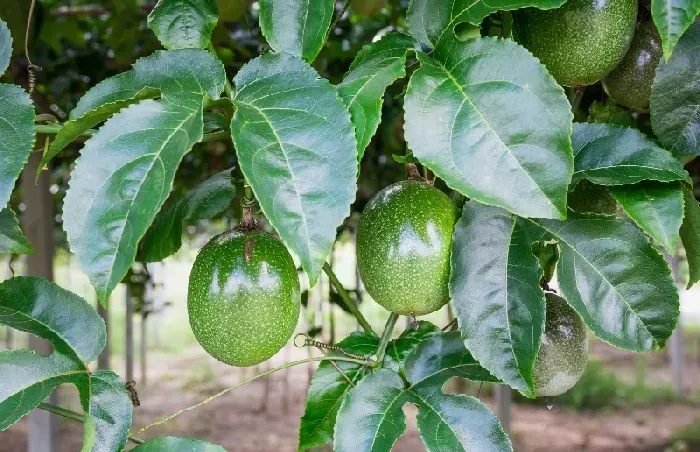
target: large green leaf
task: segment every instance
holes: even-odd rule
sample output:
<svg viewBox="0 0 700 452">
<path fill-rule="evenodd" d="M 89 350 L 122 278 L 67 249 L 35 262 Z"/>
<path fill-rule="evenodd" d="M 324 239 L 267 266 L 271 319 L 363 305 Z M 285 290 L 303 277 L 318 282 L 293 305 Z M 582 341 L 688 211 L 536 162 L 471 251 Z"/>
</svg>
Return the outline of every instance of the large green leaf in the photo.
<svg viewBox="0 0 700 452">
<path fill-rule="evenodd" d="M 675 254 L 679 238 L 679 230 L 683 221 L 684 213 L 684 205 L 681 184 L 677 182 L 673 183 L 662 183 L 654 181 L 647 181 L 638 184 L 610 187 L 610 191 L 617 201 L 632 220 L 649 235 L 658 242 L 672 254 Z"/>
<path fill-rule="evenodd" d="M 358 158 L 361 159 L 365 149 L 376 131 L 380 121 L 383 98 L 386 88 L 396 80 L 406 75 L 405 66 L 408 50 L 416 48 L 417 42 L 409 36 L 399 33 L 391 33 L 364 47 L 357 55 L 348 72 L 341 83 L 336 87 L 349 110 L 356 129 L 356 136 L 358 147 Z"/>
<path fill-rule="evenodd" d="M 28 94 L 20 87 L 14 85 L 0 84 L 0 163 L 0 209 L 4 209 L 9 200 L 16 181 L 33 148 L 35 140 L 35 127 L 34 123 L 35 109 Z"/>
<path fill-rule="evenodd" d="M 29 242 L 22 232 L 17 219 L 13 211 L 8 206 L 0 211 L 0 254 L 33 254 L 34 251 Z"/>
<path fill-rule="evenodd" d="M 198 439 L 171 437 L 160 437 L 148 441 L 144 444 L 138 446 L 131 451 L 134 452 L 162 452 L 166 451 L 171 452 L 227 452 L 220 446 L 211 444 Z"/>
<path fill-rule="evenodd" d="M 125 384 L 118 375 L 110 371 L 99 370 L 90 374 L 89 404 L 85 416 L 85 423 L 83 452 L 92 451 L 98 452 L 103 451 L 122 451 L 128 439 L 132 421 L 133 404 L 125 388 Z"/>
<path fill-rule="evenodd" d="M 0 75 L 4 74 L 4 73 L 8 66 L 12 55 L 12 37 L 9 29 L 6 23 L 0 18 Z"/>
<path fill-rule="evenodd" d="M 70 186 L 64 201 L 64 226 L 72 250 L 75 254 L 82 269 L 88 276 L 97 293 L 98 298 L 104 303 L 112 291 L 127 272 L 134 260 L 139 242 L 170 193 L 176 169 L 183 157 L 203 135 L 202 94 L 181 94 L 157 100 L 147 100 L 127 108 L 110 119 L 86 144 L 71 176 Z"/>
<path fill-rule="evenodd" d="M 694 23 L 680 39 L 671 58 L 666 62 L 660 62 L 652 88 L 651 101 L 651 121 L 653 129 L 660 141 L 668 150 L 677 155 L 700 155 L 700 18 Z"/>
<path fill-rule="evenodd" d="M 455 227 L 451 261 L 450 296 L 462 329 L 466 346 L 481 364 L 512 387 L 529 397 L 534 397 L 533 369 L 539 348 L 545 321 L 545 298 L 539 284 L 543 273 L 532 251 L 532 243 L 525 235 L 521 220 L 500 208 L 487 206 L 476 202 L 468 202 L 463 209 L 463 215 Z"/>
<path fill-rule="evenodd" d="M 85 131 L 106 120 L 122 109 L 145 99 L 155 98 L 161 95 L 165 97 L 187 93 L 206 95 L 216 99 L 223 90 L 226 76 L 222 63 L 205 50 L 186 49 L 175 51 L 158 51 L 147 57 L 138 59 L 131 70 L 104 80 L 91 89 L 81 98 L 76 107 L 70 114 L 70 120 L 66 122 L 56 136 L 47 153 L 43 156 L 39 169 L 43 168 L 50 160 Z"/>
<path fill-rule="evenodd" d="M 666 182 L 680 180 L 690 182 L 690 177 L 681 164 L 665 150 L 646 138 L 637 129 L 601 124 L 575 123 L 572 137 L 575 159 L 574 182 L 586 179 L 598 185 L 625 185 L 634 184 L 646 180 L 652 180 Z"/>
<path fill-rule="evenodd" d="M 430 44 L 434 47 L 441 37 L 448 32 L 454 32 L 454 28 L 457 24 L 468 22 L 474 25 L 479 25 L 485 17 L 499 10 L 513 10 L 526 7 L 536 7 L 542 9 L 549 9 L 556 8 L 564 4 L 566 0 L 494 0 L 490 1 L 480 0 L 457 0 L 449 1 L 411 0 L 407 14 L 407 22 L 411 35 L 425 44 Z"/>
<path fill-rule="evenodd" d="M 700 280 L 700 205 L 694 196 L 692 189 L 684 187 L 683 193 L 685 208 L 685 216 L 680 231 L 680 236 L 685 250 L 689 268 L 689 276 L 688 289 Z"/>
<path fill-rule="evenodd" d="M 332 85 L 302 60 L 286 54 L 268 53 L 251 61 L 239 71 L 235 79 L 237 91 L 234 101 L 236 111 L 230 126 L 241 168 L 254 192 L 262 210 L 283 241 L 299 257 L 312 285 L 316 282 L 336 236 L 336 229 L 349 214 L 351 204 L 355 198 L 358 163 L 355 136 L 349 113 Z"/>
<path fill-rule="evenodd" d="M 474 39 L 464 43 L 449 35 L 440 41 L 431 58 L 419 51 L 421 67 L 411 78 L 405 100 L 405 137 L 414 155 L 452 188 L 471 198 L 486 204 L 499 206 L 517 214 L 530 217 L 565 218 L 567 189 L 573 169 L 573 158 L 570 138 L 572 114 L 563 90 L 532 55 L 520 46 L 509 40 L 490 38 Z"/>
<path fill-rule="evenodd" d="M 224 211 L 231 203 L 235 196 L 236 190 L 231 178 L 231 168 L 213 176 L 182 196 L 171 196 L 158 214 L 141 241 L 140 252 L 144 262 L 158 262 L 177 252 L 181 248 L 182 226 L 184 220 L 196 220 L 209 219 Z"/>
<path fill-rule="evenodd" d="M 261 30 L 271 48 L 277 51 L 300 57 L 309 62 L 313 61 L 322 48 L 329 27 L 333 18 L 335 7 L 335 0 L 259 0 Z"/>
<path fill-rule="evenodd" d="M 564 297 L 581 316 L 593 333 L 600 339 L 619 348 L 635 351 L 657 350 L 663 346 L 675 327 L 679 313 L 679 298 L 677 288 L 671 276 L 667 263 L 642 232 L 629 222 L 606 216 L 581 214 L 570 212 L 567 220 L 522 220 L 531 241 L 544 240 L 556 240 L 562 248 L 557 270 L 558 282 Z"/>
<path fill-rule="evenodd" d="M 218 8 L 213 0 L 159 0 L 147 18 L 148 24 L 165 48 L 172 50 L 191 48 L 200 49 L 206 49 L 211 39 L 212 33 L 218 21 Z"/>
<path fill-rule="evenodd" d="M 664 56 L 667 61 L 670 57 L 674 48 L 700 11 L 700 0 L 651 0 L 651 7 L 652 16 L 661 37 Z"/>
</svg>

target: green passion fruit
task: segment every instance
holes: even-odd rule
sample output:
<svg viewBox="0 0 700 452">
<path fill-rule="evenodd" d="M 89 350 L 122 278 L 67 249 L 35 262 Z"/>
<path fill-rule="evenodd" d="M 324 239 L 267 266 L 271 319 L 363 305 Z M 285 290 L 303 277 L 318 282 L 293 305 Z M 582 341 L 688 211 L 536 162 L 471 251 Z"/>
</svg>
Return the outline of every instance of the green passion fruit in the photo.
<svg viewBox="0 0 700 452">
<path fill-rule="evenodd" d="M 251 0 L 216 0 L 219 12 L 219 17 L 222 22 L 235 22 L 242 18 L 245 12 L 245 11 L 252 2 Z"/>
<path fill-rule="evenodd" d="M 351 5 L 352 9 L 362 15 L 368 16 L 377 14 L 387 5 L 388 1 L 386 0 L 351 0 Z"/>
<path fill-rule="evenodd" d="M 660 37 L 656 27 L 652 20 L 647 20 L 639 25 L 627 53 L 619 65 L 603 79 L 603 87 L 611 98 L 617 103 L 628 107 L 643 108 L 648 107 L 650 103 L 651 88 L 662 53 Z"/>
<path fill-rule="evenodd" d="M 540 348 L 534 365 L 533 376 L 536 395 L 553 397 L 560 395 L 572 388 L 579 380 L 583 374 L 587 363 L 587 345 L 586 328 L 580 316 L 563 298 L 549 292 L 545 294 L 546 300 L 546 320 Z"/>
<path fill-rule="evenodd" d="M 518 41 L 537 57 L 559 84 L 566 86 L 592 85 L 613 70 L 621 61 L 629 48 L 635 29 L 637 14 L 637 0 L 569 0 L 559 9 L 544 10 L 529 8 L 519 10 L 514 15 Z"/>
<path fill-rule="evenodd" d="M 438 310 L 449 301 L 448 285 L 450 270 L 450 253 L 456 216 L 454 205 L 444 193 L 430 185 L 420 181 L 408 180 L 391 185 L 380 192 L 368 203 L 358 223 L 357 238 L 357 255 L 358 269 L 367 291 L 376 302 L 388 310 L 401 315 L 419 316 Z"/>
<path fill-rule="evenodd" d="M 200 250 L 190 274 L 188 296 L 188 313 L 191 327 L 198 342 L 213 357 L 230 365 L 243 367 L 255 365 L 268 359 L 277 353 L 291 337 L 297 324 L 300 311 L 300 284 L 295 264 L 287 249 L 279 240 L 264 232 L 259 231 L 247 232 L 230 231 L 214 238 Z"/>
</svg>

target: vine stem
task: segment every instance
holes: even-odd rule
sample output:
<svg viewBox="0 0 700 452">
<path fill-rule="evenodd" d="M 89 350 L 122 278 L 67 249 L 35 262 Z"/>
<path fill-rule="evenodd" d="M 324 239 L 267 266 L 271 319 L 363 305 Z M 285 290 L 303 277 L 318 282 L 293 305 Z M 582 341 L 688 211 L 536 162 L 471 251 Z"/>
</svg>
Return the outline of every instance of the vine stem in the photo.
<svg viewBox="0 0 700 452">
<path fill-rule="evenodd" d="M 325 46 L 332 32 L 345 13 L 348 9 L 350 5 L 350 0 L 345 0 L 343 7 L 339 14 L 338 14 L 330 25 L 326 34 L 323 42 L 321 46 L 321 50 Z"/>
<path fill-rule="evenodd" d="M 225 94 L 229 99 L 233 99 L 233 89 L 231 84 L 228 78 L 228 76 L 225 76 L 224 91 Z M 218 54 L 213 44 L 210 41 L 208 48 L 209 52 L 215 57 L 219 60 Z"/>
<path fill-rule="evenodd" d="M 37 124 L 35 126 L 37 135 L 55 135 L 59 133 L 63 126 L 60 124 Z M 204 134 L 201 142 L 209 142 L 230 139 L 231 136 L 229 131 L 219 131 L 216 132 Z M 93 129 L 88 129 L 79 136 L 88 138 L 93 136 L 97 131 Z"/>
<path fill-rule="evenodd" d="M 575 90 L 574 91 L 571 97 L 571 101 L 572 111 L 575 114 L 579 107 L 582 100 L 585 89 L 585 86 L 579 86 L 572 89 Z"/>
<path fill-rule="evenodd" d="M 399 315 L 392 312 L 389 318 L 386 323 L 384 331 L 380 340 L 378 349 L 377 354 L 377 361 L 380 366 L 382 366 L 387 346 L 392 336 L 393 331 L 399 317 Z"/>
<path fill-rule="evenodd" d="M 41 403 L 36 407 L 42 410 L 79 422 L 84 423 L 84 416 L 79 413 L 51 404 L 47 403 Z M 134 436 L 129 436 L 128 439 L 132 442 L 136 444 L 143 444 L 146 442 L 144 440 Z"/>
<path fill-rule="evenodd" d="M 344 361 L 367 365 L 367 361 L 358 359 L 340 356 L 323 356 L 290 362 L 276 368 L 274 368 L 249 378 L 231 387 L 225 389 L 215 394 L 199 403 L 178 411 L 165 418 L 160 421 L 150 424 L 137 431 L 136 435 L 140 434 L 150 428 L 156 426 L 161 425 L 186 412 L 193 410 L 211 402 L 216 399 L 230 392 L 255 380 L 274 373 L 278 371 L 296 366 L 304 363 L 326 361 Z"/>
<path fill-rule="evenodd" d="M 355 303 L 350 297 L 347 291 L 337 277 L 333 270 L 328 263 L 325 263 L 323 267 L 324 272 L 326 273 L 330 281 L 340 296 L 348 310 L 355 316 L 358 322 L 366 332 L 373 332 L 372 328 Z"/>
</svg>

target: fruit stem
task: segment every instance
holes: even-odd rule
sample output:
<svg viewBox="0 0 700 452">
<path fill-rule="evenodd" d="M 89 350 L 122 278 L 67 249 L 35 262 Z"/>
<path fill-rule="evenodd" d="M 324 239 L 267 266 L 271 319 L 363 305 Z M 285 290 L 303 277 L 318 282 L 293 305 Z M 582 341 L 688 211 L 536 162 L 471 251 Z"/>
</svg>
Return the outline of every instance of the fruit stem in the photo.
<svg viewBox="0 0 700 452">
<path fill-rule="evenodd" d="M 578 86 L 572 89 L 575 91 L 572 93 L 570 101 L 572 108 L 572 112 L 575 114 L 579 107 L 581 103 L 585 89 L 585 86 Z"/>
<path fill-rule="evenodd" d="M 419 181 L 423 179 L 417 166 L 415 163 L 408 163 L 404 165 L 406 166 L 405 167 L 407 179 L 411 180 L 415 180 Z"/>
<path fill-rule="evenodd" d="M 356 304 L 350 297 L 347 291 L 337 277 L 333 270 L 328 263 L 325 263 L 323 267 L 324 272 L 326 273 L 330 281 L 340 296 L 348 310 L 354 315 L 362 328 L 367 332 L 374 332 L 371 326 L 360 311 Z"/>
<path fill-rule="evenodd" d="M 278 371 L 299 365 L 311 362 L 332 361 L 342 361 L 351 362 L 364 365 L 370 365 L 368 361 L 352 358 L 340 356 L 324 356 L 311 358 L 290 362 L 251 377 L 239 383 L 232 387 L 227 388 L 208 398 L 199 403 L 178 411 L 160 421 L 148 425 L 139 430 L 136 434 L 140 434 L 146 430 L 152 427 L 163 424 L 184 413 L 195 409 L 211 402 L 227 393 L 258 379 L 274 373 Z"/>
<path fill-rule="evenodd" d="M 381 366 L 382 368 L 384 359 L 387 346 L 392 336 L 393 331 L 399 317 L 399 315 L 392 312 L 389 318 L 386 323 L 385 328 L 380 341 L 377 353 L 377 362 L 380 368 Z"/>
<path fill-rule="evenodd" d="M 41 403 L 36 407 L 42 410 L 73 420 L 84 423 L 84 416 L 79 413 L 51 404 L 45 403 Z M 136 444 L 143 444 L 146 442 L 144 440 L 133 436 L 129 436 L 129 440 Z"/>
</svg>

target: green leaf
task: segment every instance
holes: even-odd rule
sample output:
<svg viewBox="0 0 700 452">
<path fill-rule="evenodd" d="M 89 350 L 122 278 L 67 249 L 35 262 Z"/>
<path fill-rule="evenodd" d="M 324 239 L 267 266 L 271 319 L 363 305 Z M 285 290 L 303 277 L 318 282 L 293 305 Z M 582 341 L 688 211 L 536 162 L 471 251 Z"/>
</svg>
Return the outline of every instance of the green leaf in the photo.
<svg viewBox="0 0 700 452">
<path fill-rule="evenodd" d="M 543 240 L 556 240 L 562 249 L 557 271 L 557 278 L 562 295 L 581 316 L 596 337 L 614 346 L 633 351 L 656 350 L 662 348 L 675 327 L 679 313 L 679 298 L 677 288 L 671 276 L 667 263 L 642 232 L 629 222 L 606 216 L 581 214 L 570 212 L 567 220 L 522 220 L 532 241 Z"/>
<path fill-rule="evenodd" d="M 344 397 L 352 388 L 350 381 L 355 385 L 370 372 L 367 368 L 359 364 L 341 361 L 335 362 L 336 366 L 345 373 L 344 377 L 330 361 L 323 361 L 314 374 L 309 387 L 305 412 L 301 419 L 300 425 L 298 450 L 303 451 L 329 443 L 333 438 L 336 416 Z M 355 332 L 336 345 L 349 353 L 361 355 L 370 355 L 375 353 L 378 347 L 379 339 L 374 333 Z M 336 351 L 330 355 L 339 355 Z"/>
<path fill-rule="evenodd" d="M 171 437 L 163 437 L 150 440 L 145 443 L 134 448 L 131 452 L 161 452 L 165 451 L 172 452 L 227 452 L 220 446 L 211 444 L 198 439 Z"/>
<path fill-rule="evenodd" d="M 358 158 L 361 159 L 380 122 L 383 99 L 386 88 L 396 80 L 406 75 L 405 66 L 408 51 L 417 48 L 417 42 L 409 36 L 399 33 L 390 33 L 379 40 L 364 47 L 357 55 L 348 72 L 337 88 L 344 102 L 349 110 L 356 129 L 356 137 L 358 145 Z"/>
<path fill-rule="evenodd" d="M 484 18 L 497 11 L 513 10 L 526 7 L 536 7 L 542 9 L 549 9 L 556 8 L 564 4 L 566 0 L 495 0 L 491 1 L 479 0 L 458 0 L 450 1 L 412 0 L 409 6 L 406 19 L 411 35 L 424 44 L 429 44 L 435 47 L 437 43 L 449 30 L 453 35 L 455 26 L 461 23 L 468 22 L 474 25 L 479 25 Z"/>
<path fill-rule="evenodd" d="M 125 389 L 125 384 L 118 375 L 110 371 L 98 370 L 90 375 L 89 405 L 86 411 L 84 437 L 83 452 L 94 451 L 119 451 L 123 449 L 128 439 L 132 421 L 133 404 Z"/>
<path fill-rule="evenodd" d="M 29 96 L 20 86 L 0 84 L 0 163 L 0 210 L 7 205 L 16 181 L 32 150 L 35 142 L 35 127 L 34 123 L 35 109 Z"/>
<path fill-rule="evenodd" d="M 181 248 L 182 226 L 184 220 L 195 220 L 210 219 L 222 212 L 230 205 L 235 196 L 236 190 L 231 178 L 231 168 L 213 176 L 181 197 L 170 197 L 159 212 L 140 243 L 140 253 L 145 262 L 158 262 L 177 252 Z"/>
<path fill-rule="evenodd" d="M 127 106 L 137 103 L 145 99 L 190 93 L 217 98 L 223 90 L 226 76 L 222 63 L 207 51 L 191 49 L 173 51 L 158 51 L 147 57 L 138 59 L 131 70 L 104 80 L 90 90 L 81 98 L 76 107 L 70 114 L 70 120 L 65 123 L 39 164 L 39 171 L 56 155 L 85 131 L 106 120 Z"/>
<path fill-rule="evenodd" d="M 677 181 L 691 182 L 690 177 L 681 164 L 665 150 L 646 138 L 636 129 L 600 124 L 575 123 L 572 139 L 575 158 L 574 183 L 584 179 L 600 185 L 630 185 L 646 180 L 652 180 L 664 182 Z"/>
<path fill-rule="evenodd" d="M 234 101 L 236 109 L 231 125 L 232 135 L 242 171 L 253 190 L 262 210 L 285 244 L 299 257 L 312 285 L 316 282 L 336 236 L 336 230 L 348 215 L 356 193 L 356 175 L 358 170 L 357 147 L 350 115 L 331 84 L 321 77 L 304 61 L 285 54 L 268 53 L 251 61 L 239 71 L 235 79 L 237 91 Z"/>
<path fill-rule="evenodd" d="M 309 62 L 313 61 L 321 50 L 335 11 L 335 0 L 259 0 L 261 30 L 271 48 L 278 52 L 300 57 Z"/>
<path fill-rule="evenodd" d="M 521 221 L 501 208 L 491 207 L 471 201 L 464 206 L 462 217 L 455 227 L 451 261 L 450 296 L 464 336 L 465 345 L 482 365 L 506 383 L 528 397 L 534 397 L 533 367 L 536 359 L 545 322 L 545 296 L 539 285 L 543 272 L 532 251 L 532 243 L 525 234 Z"/>
<path fill-rule="evenodd" d="M 490 38 L 474 39 L 464 43 L 450 37 L 441 39 L 431 58 L 424 53 L 417 53 L 422 67 L 411 76 L 405 100 L 405 136 L 413 155 L 450 186 L 468 197 L 486 204 L 499 206 L 522 216 L 557 218 L 565 218 L 567 189 L 573 169 L 573 159 L 570 139 L 572 114 L 563 90 L 536 59 L 522 47 L 509 40 Z"/>
<path fill-rule="evenodd" d="M 683 195 L 680 183 L 661 183 L 653 181 L 647 181 L 635 185 L 615 186 L 609 188 L 612 194 L 630 218 L 651 237 L 658 242 L 671 253 L 675 255 L 679 237 L 679 230 L 683 221 L 684 213 Z"/>
<path fill-rule="evenodd" d="M 226 129 L 229 125 L 226 120 L 224 115 L 220 113 L 210 112 L 204 112 L 204 132 L 207 133 Z"/>
<path fill-rule="evenodd" d="M 651 0 L 651 10 L 652 16 L 661 37 L 664 56 L 667 61 L 671 58 L 673 49 L 691 24 L 700 11 L 700 0 Z"/>
<path fill-rule="evenodd" d="M 700 88 L 700 51 L 700 19 L 697 19 L 681 38 L 676 47 L 672 57 L 665 62 L 661 61 L 658 66 L 655 79 L 652 87 L 650 111 L 652 128 L 662 144 L 671 152 L 676 155 L 700 155 Z"/>
<path fill-rule="evenodd" d="M 165 48 L 172 50 L 192 48 L 199 49 L 206 49 L 211 39 L 212 33 L 218 21 L 218 9 L 213 0 L 159 0 L 149 15 L 147 20 L 149 28 L 151 28 Z"/>
<path fill-rule="evenodd" d="M 384 366 L 400 373 L 404 371 L 403 367 L 406 359 L 413 350 L 428 337 L 441 332 L 441 329 L 429 322 L 422 320 L 418 322 L 418 328 L 414 329 L 411 325 L 395 340 L 389 342 L 386 351 L 386 358 Z"/>
<path fill-rule="evenodd" d="M 134 261 L 138 244 L 171 191 L 175 172 L 183 157 L 203 136 L 202 94 L 181 94 L 158 100 L 147 100 L 127 108 L 110 119 L 86 144 L 71 176 L 70 186 L 64 201 L 64 226 L 72 250 L 75 254 L 82 269 L 88 276 L 100 300 L 105 303 L 111 292 L 122 279 Z"/>
<path fill-rule="evenodd" d="M 8 206 L 4 209 L 0 210 L 0 254 L 33 254 L 34 251 L 29 242 L 22 232 L 17 219 L 13 211 Z"/>
<path fill-rule="evenodd" d="M 9 29 L 7 25 L 4 21 L 0 19 L 0 76 L 3 75 L 9 65 L 12 54 L 12 37 Z"/>
<path fill-rule="evenodd" d="M 689 268 L 689 276 L 688 289 L 700 280 L 700 205 L 695 198 L 692 190 L 684 186 L 683 192 L 685 208 L 685 216 L 680 231 L 681 240 L 685 249 Z"/>
</svg>

